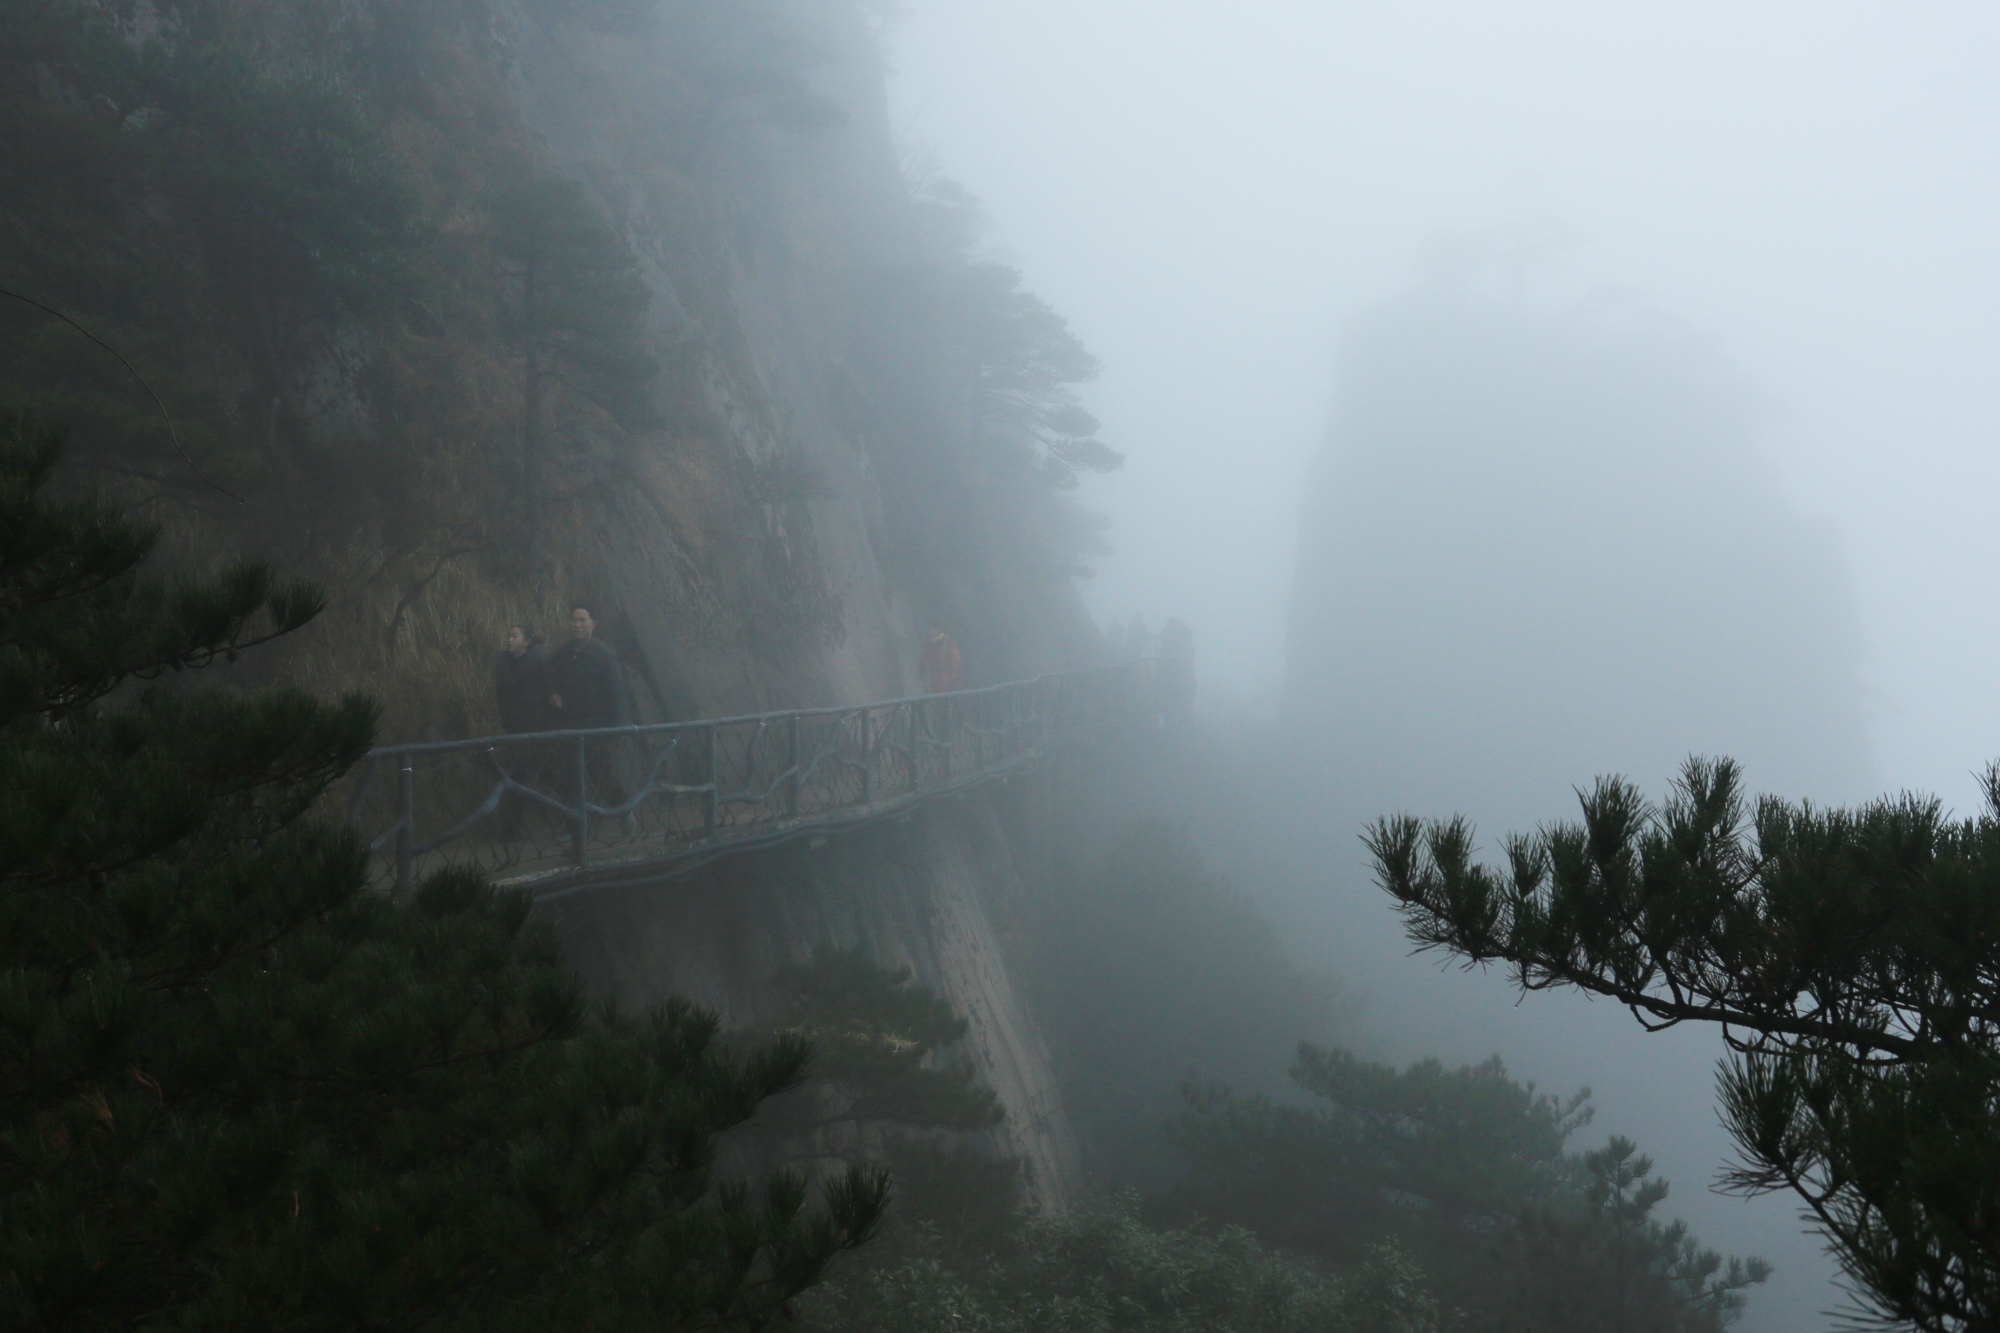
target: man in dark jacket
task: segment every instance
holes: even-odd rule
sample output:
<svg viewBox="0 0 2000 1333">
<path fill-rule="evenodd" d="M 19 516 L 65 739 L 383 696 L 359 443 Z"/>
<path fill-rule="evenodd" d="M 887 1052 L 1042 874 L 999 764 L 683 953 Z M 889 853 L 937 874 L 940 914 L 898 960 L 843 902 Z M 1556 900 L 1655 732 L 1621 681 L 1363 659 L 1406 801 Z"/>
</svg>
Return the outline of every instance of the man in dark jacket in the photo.
<svg viewBox="0 0 2000 1333">
<path fill-rule="evenodd" d="M 589 606 L 575 605 L 570 612 L 570 639 L 553 652 L 550 665 L 553 692 L 550 697 L 558 729 L 576 730 L 621 726 L 626 720 L 622 673 L 615 653 L 609 645 L 594 638 L 595 619 Z M 601 809 L 623 805 L 628 798 L 623 741 L 608 739 L 590 741 L 586 750 L 590 803 Z M 578 800 L 575 765 L 571 760 L 567 798 L 572 804 Z M 633 817 L 628 813 L 618 819 L 618 827 L 629 837 L 634 831 Z"/>
<path fill-rule="evenodd" d="M 548 658 L 539 636 L 530 636 L 523 626 L 515 625 L 507 630 L 495 667 L 495 689 L 502 730 L 511 734 L 547 731 L 555 726 L 551 697 L 553 689 Z"/>
<path fill-rule="evenodd" d="M 616 655 L 609 645 L 594 638 L 594 616 L 588 606 L 578 605 L 570 610 L 570 639 L 556 650 L 551 661 L 552 690 L 550 701 L 556 712 L 556 725 L 564 729 L 585 729 L 625 725 L 625 711 L 621 672 Z"/>
</svg>

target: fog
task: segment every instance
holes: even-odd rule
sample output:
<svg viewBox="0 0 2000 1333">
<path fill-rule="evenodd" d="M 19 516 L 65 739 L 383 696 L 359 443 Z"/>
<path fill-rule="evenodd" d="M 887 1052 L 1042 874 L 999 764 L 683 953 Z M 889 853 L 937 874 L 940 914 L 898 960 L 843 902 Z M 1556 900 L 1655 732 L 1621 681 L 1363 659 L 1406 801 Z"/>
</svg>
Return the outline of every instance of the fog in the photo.
<svg viewBox="0 0 2000 1333">
<path fill-rule="evenodd" d="M 1461 245 L 1431 285 L 1356 319 L 1343 342 L 1331 438 L 1305 489 L 1281 752 L 1308 751 L 1293 782 L 1348 830 L 1387 809 L 1462 810 L 1488 828 L 1525 828 L 1572 807 L 1571 788 L 1596 773 L 1623 772 L 1657 786 L 1689 752 L 1735 755 L 1762 789 L 1818 800 L 1866 800 L 1873 785 L 1858 669 L 1859 633 L 1846 563 L 1830 528 L 1796 515 L 1753 446 L 1758 400 L 1705 339 L 1623 303 L 1547 315 L 1481 293 L 1479 250 Z"/>
<path fill-rule="evenodd" d="M 1852 586 L 1832 531 L 1795 513 L 1753 445 L 1761 404 L 1710 341 L 1625 301 L 1545 313 L 1491 291 L 1500 249 L 1464 241 L 1442 248 L 1431 282 L 1354 320 L 1339 350 L 1334 423 L 1305 490 L 1282 727 L 1249 754 L 1244 780 L 1271 788 L 1241 816 L 1246 836 L 1219 847 L 1303 944 L 1373 1002 L 1360 1039 L 1384 1058 L 1507 1056 L 1519 1071 L 1562 1089 L 1587 1082 L 1597 1090 L 1600 1121 L 1585 1138 L 1622 1131 L 1657 1155 L 1681 1187 L 1673 1203 L 1707 1241 L 1776 1260 L 1782 1277 L 1752 1299 L 1762 1327 L 1807 1326 L 1826 1266 L 1789 1223 L 1790 1201 L 1722 1202 L 1699 1192 L 1728 1147 L 1709 1108 L 1711 1069 L 1722 1047 L 1713 1031 L 1644 1036 L 1618 1007 L 1545 994 L 1517 1007 L 1500 976 L 1440 977 L 1430 961 L 1408 959 L 1384 901 L 1358 865 L 1353 831 L 1383 812 L 1466 813 L 1488 837 L 1574 813 L 1573 788 L 1598 773 L 1628 773 L 1657 792 L 1688 752 L 1735 755 L 1760 789 L 1818 800 L 1864 800 L 1872 790 Z"/>
<path fill-rule="evenodd" d="M 1489 835 L 1567 813 L 1567 786 L 1616 769 L 1657 793 L 1688 750 L 1737 752 L 1754 788 L 1833 801 L 1910 786 L 1971 809 L 1974 769 L 2000 752 L 1991 613 L 2000 574 L 2000 384 L 1989 369 L 2000 346 L 1999 208 L 1990 156 L 2000 99 L 1988 72 L 2000 17 L 1970 5 L 1360 5 L 911 0 L 890 32 L 896 119 L 914 163 L 952 175 L 987 202 L 992 248 L 1064 314 L 1107 367 L 1087 399 L 1129 464 L 1086 490 L 1117 545 L 1085 592 L 1100 620 L 1181 615 L 1196 628 L 1206 708 L 1218 724 L 1284 716 L 1304 795 L 1245 817 L 1236 858 L 1309 952 L 1368 992 L 1379 1053 L 1473 1059 L 1495 1049 L 1546 1087 L 1596 1086 L 1601 1112 L 1588 1137 L 1631 1131 L 1676 1183 L 1671 1205 L 1711 1247 L 1769 1256 L 1780 1274 L 1753 1296 L 1745 1330 L 1816 1329 L 1839 1294 L 1782 1198 L 1747 1204 L 1704 1192 L 1728 1148 L 1711 1111 L 1712 1033 L 1643 1038 L 1624 1011 L 1560 994 L 1515 1003 L 1503 983 L 1404 958 L 1395 924 L 1348 839 L 1368 813 L 1466 809 Z"/>
</svg>

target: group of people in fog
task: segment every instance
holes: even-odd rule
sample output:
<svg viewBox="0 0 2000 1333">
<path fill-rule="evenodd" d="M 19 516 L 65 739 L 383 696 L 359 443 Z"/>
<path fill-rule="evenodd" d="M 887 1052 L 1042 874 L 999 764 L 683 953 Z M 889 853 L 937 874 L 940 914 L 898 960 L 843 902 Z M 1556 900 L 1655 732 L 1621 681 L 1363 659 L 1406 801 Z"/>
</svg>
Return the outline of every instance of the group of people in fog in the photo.
<svg viewBox="0 0 2000 1333">
<path fill-rule="evenodd" d="M 520 623 L 507 627 L 495 665 L 495 692 L 502 731 L 510 734 L 617 727 L 630 722 L 620 662 L 614 649 L 597 635 L 597 619 L 591 606 L 579 603 L 569 609 L 567 638 L 551 652 L 542 637 Z M 963 688 L 963 661 L 955 640 L 944 629 L 933 626 L 925 639 L 918 667 L 928 693 L 947 693 Z"/>
<path fill-rule="evenodd" d="M 495 688 L 502 729 L 509 734 L 622 726 L 628 721 L 622 672 L 615 650 L 596 635 L 596 618 L 591 607 L 579 603 L 569 610 L 567 639 L 552 652 L 546 650 L 542 638 L 518 623 L 508 628 L 496 663 Z"/>
</svg>

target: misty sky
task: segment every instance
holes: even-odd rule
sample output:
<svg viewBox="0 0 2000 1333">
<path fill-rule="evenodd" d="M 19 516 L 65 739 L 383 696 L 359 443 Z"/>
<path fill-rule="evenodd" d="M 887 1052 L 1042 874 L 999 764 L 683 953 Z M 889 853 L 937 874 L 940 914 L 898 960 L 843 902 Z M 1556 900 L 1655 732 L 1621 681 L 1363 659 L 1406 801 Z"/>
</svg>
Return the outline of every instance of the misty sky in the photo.
<svg viewBox="0 0 2000 1333">
<path fill-rule="evenodd" d="M 1976 801 L 1971 771 L 2000 753 L 2000 357 L 2000 199 L 1992 146 L 2000 126 L 2000 8 L 1967 4 L 1338 3 L 1333 0 L 908 0 L 891 34 L 893 119 L 907 146 L 986 201 L 991 246 L 1066 316 L 1107 368 L 1087 397 L 1128 468 L 1089 485 L 1085 498 L 1114 517 L 1117 548 L 1087 593 L 1100 618 L 1182 615 L 1196 627 L 1205 684 L 1244 702 L 1274 704 L 1281 679 L 1298 504 L 1336 409 L 1342 331 L 1408 294 L 1444 233 L 1524 236 L 1515 297 L 1547 313 L 1616 293 L 1706 334 L 1762 398 L 1760 438 L 1788 506 L 1831 524 L 1858 594 L 1873 773 L 1881 786 L 1928 789 L 1964 811 Z M 1678 1184 L 1671 1204 L 1709 1243 L 1778 1259 L 1781 1277 L 1753 1299 L 1745 1333 L 1815 1329 L 1832 1298 L 1826 1265 L 1798 1235 L 1787 1200 L 1735 1205 L 1700 1192 L 1724 1151 L 1707 1074 L 1716 1045 L 1695 1032 L 1641 1044 L 1622 1011 L 1549 995 L 1515 1008 L 1500 985 L 1403 959 L 1388 911 L 1357 892 L 1330 956 L 1406 1029 L 1382 1054 L 1474 1059 L 1495 1048 L 1550 1086 L 1597 1082 L 1603 1131 L 1632 1130 Z M 1582 1073 L 1564 1051 L 1607 1052 Z M 1667 772 L 1631 774 L 1657 793 Z"/>
<path fill-rule="evenodd" d="M 1350 4 L 1289 0 L 1221 6 L 1189 0 L 909 0 L 892 34 L 894 120 L 905 141 L 987 202 L 994 251 L 1016 263 L 1107 364 L 1089 399 L 1130 464 L 1088 492 L 1115 519 L 1118 549 L 1088 593 L 1101 617 L 1184 614 L 1200 635 L 1205 678 L 1241 698 L 1271 698 L 1279 680 L 1296 499 L 1332 408 L 1336 340 L 1346 320 L 1405 289 L 1427 240 L 1438 232 L 1520 227 L 1550 238 L 1523 283 L 1544 304 L 1618 287 L 1713 335 L 1769 399 L 1766 446 L 1794 503 L 1835 522 L 1860 593 L 1877 771 L 1884 785 L 1929 788 L 1963 809 L 1975 800 L 1969 771 L 2000 752 L 2000 683 L 1990 666 L 2000 635 L 2000 374 L 2000 201 L 1992 152 L 2000 85 L 1991 75 L 2000 11 L 1970 4 Z"/>
</svg>

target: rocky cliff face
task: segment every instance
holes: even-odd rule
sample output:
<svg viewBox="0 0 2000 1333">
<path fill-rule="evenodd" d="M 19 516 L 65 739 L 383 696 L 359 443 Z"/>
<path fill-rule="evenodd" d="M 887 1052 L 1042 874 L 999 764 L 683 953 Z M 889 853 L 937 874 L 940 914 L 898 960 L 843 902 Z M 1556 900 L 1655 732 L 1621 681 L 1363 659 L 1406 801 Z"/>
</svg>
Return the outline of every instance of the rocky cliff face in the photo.
<svg viewBox="0 0 2000 1333">
<path fill-rule="evenodd" d="M 384 701 L 386 740 L 492 731 L 490 653 L 510 622 L 552 634 L 570 600 L 588 599 L 627 666 L 640 718 L 708 716 L 909 694 L 923 628 L 941 622 L 958 636 L 973 684 L 1089 664 L 1098 647 L 1071 580 L 1096 531 L 1065 494 L 1079 468 L 1115 463 L 1066 389 L 1095 368 L 1058 318 L 1002 270 L 967 257 L 971 203 L 946 185 L 914 191 L 898 169 L 869 22 L 851 0 L 109 0 L 0 15 L 0 110 L 28 130 L 0 158 L 0 286 L 33 293 L 115 339 L 175 412 L 180 444 L 169 444 L 145 398 L 67 328 L 28 307 L 0 313 L 0 393 L 71 421 L 78 481 L 114 490 L 167 525 L 167 559 L 198 564 L 247 553 L 327 586 L 328 613 L 258 670 L 324 691 L 363 687 Z M 819 942 L 868 943 L 942 989 L 974 1022 L 974 1053 L 999 1090 L 1047 1198 L 1060 1197 L 1073 1166 L 1046 1057 L 997 940 L 1021 879 L 1003 826 L 978 802 L 905 836 L 862 839 L 829 862 L 768 859 L 657 892 L 634 891 L 567 910 L 563 924 L 588 972 L 632 1001 L 682 989 L 748 1019 L 771 967 Z M 550 281 L 525 234 L 569 245 L 576 286 Z"/>
<path fill-rule="evenodd" d="M 629 474 L 598 516 L 596 565 L 665 708 L 707 715 L 891 697 L 918 691 L 914 668 L 926 620 L 949 618 L 990 680 L 1087 664 L 1096 640 L 1065 579 L 1020 569 L 1030 588 L 1009 588 L 1006 572 L 951 589 L 931 586 L 907 562 L 921 558 L 921 534 L 891 516 L 898 505 L 952 504 L 950 484 L 931 492 L 941 463 L 969 464 L 970 426 L 949 365 L 898 337 L 886 281 L 936 263 L 891 150 L 874 47 L 852 7 L 824 2 L 795 10 L 801 40 L 821 54 L 806 89 L 843 120 L 807 134 L 754 120 L 725 131 L 755 148 L 733 159 L 729 196 L 707 199 L 641 111 L 659 97 L 665 54 L 655 46 L 558 26 L 519 29 L 519 90 L 524 116 L 563 175 L 589 182 L 631 241 L 653 286 L 652 337 L 668 354 L 694 430 L 633 454 Z M 558 920 L 577 961 L 606 988 L 637 998 L 684 992 L 745 1024 L 767 1018 L 771 972 L 815 944 L 862 945 L 882 963 L 910 967 L 971 1021 L 968 1053 L 1008 1110 L 1004 1146 L 1028 1160 L 1032 1193 L 1057 1204 L 1076 1188 L 1076 1153 L 1043 1040 L 1019 992 L 1002 936 L 1021 910 L 1023 851 L 990 802 L 975 799 L 887 832 L 720 867 L 690 879 L 565 903 Z M 686 250 L 686 216 L 707 216 L 723 245 L 697 259 Z M 731 473 L 806 482 L 789 494 L 714 482 Z M 1004 549 L 973 562 L 1010 565 Z"/>
<path fill-rule="evenodd" d="M 681 716 L 897 695 L 908 686 L 921 621 L 956 631 L 975 680 L 1004 680 L 1085 660 L 1092 638 L 1070 581 L 1096 530 L 1066 494 L 1078 469 L 1116 464 L 1067 388 L 1096 368 L 1059 319 L 1004 270 L 967 256 L 974 205 L 949 185 L 906 185 L 887 130 L 876 47 L 853 0 L 112 0 L 0 16 L 0 110 L 31 131 L 0 162 L 8 234 L 0 280 L 113 335 L 179 418 L 177 446 L 115 363 L 42 310 L 10 304 L 0 319 L 0 391 L 70 421 L 78 470 L 162 516 L 180 559 L 249 552 L 328 586 L 331 612 L 278 669 L 322 690 L 364 684 L 384 700 L 393 739 L 475 733 L 494 725 L 485 657 L 509 621 L 552 632 L 570 598 L 594 600 L 634 673 L 643 714 Z"/>
<path fill-rule="evenodd" d="M 910 968 L 918 980 L 945 997 L 970 1024 L 964 1052 L 999 1098 L 1007 1117 L 995 1145 L 1027 1162 L 1029 1196 L 1048 1206 L 1061 1206 L 1081 1185 L 1078 1148 L 1041 1033 L 1018 981 L 1032 943 L 1023 936 L 1033 873 L 1015 794 L 1004 792 L 917 815 L 902 823 L 830 841 L 727 861 L 678 880 L 563 899 L 549 909 L 575 961 L 603 989 L 629 1000 L 681 993 L 718 1010 L 732 1025 L 760 1024 L 775 1017 L 769 981 L 777 969 L 817 943 L 864 950 L 883 965 Z"/>
<path fill-rule="evenodd" d="M 797 39 L 817 51 L 811 89 L 835 123 L 802 130 L 761 122 L 757 105 L 712 110 L 714 141 L 692 149 L 658 124 L 674 94 L 672 56 L 658 35 L 642 40 L 523 17 L 508 34 L 521 115 L 559 175 L 586 182 L 632 245 L 655 295 L 647 322 L 678 399 L 665 438 L 634 442 L 626 452 L 622 483 L 590 517 L 599 549 L 587 553 L 668 707 L 704 715 L 898 696 L 911 691 L 921 610 L 885 566 L 885 502 L 875 447 L 858 405 L 873 386 L 856 383 L 852 328 L 869 317 L 859 273 L 892 271 L 923 257 L 885 124 L 875 55 L 858 14 L 824 3 L 797 12 Z M 914 404 L 934 447 L 952 442 L 963 426 Z M 719 183 L 690 168 L 688 152 L 711 154 Z M 1034 655 L 1058 662 L 1064 648 L 1044 641 Z"/>
</svg>

